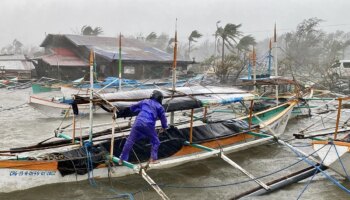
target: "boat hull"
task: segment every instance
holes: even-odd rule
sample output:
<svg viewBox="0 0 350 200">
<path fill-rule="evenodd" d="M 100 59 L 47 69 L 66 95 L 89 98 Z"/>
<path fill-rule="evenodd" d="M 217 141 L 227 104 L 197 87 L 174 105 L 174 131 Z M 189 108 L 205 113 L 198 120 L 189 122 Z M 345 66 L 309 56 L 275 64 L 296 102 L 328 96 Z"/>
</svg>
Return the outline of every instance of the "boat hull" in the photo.
<svg viewBox="0 0 350 200">
<path fill-rule="evenodd" d="M 35 96 L 31 96 L 30 95 L 28 104 L 33 108 L 44 115 L 48 117 L 57 118 L 68 117 L 72 117 L 73 115 L 73 111 L 71 107 L 71 105 L 63 103 L 57 102 L 56 101 L 52 99 L 50 100 Z M 78 105 L 79 111 L 79 115 L 88 115 L 89 113 L 89 104 L 80 104 Z M 106 113 L 108 112 L 102 111 L 100 108 L 98 113 Z M 98 107 L 94 106 L 93 111 L 96 112 Z"/>
</svg>

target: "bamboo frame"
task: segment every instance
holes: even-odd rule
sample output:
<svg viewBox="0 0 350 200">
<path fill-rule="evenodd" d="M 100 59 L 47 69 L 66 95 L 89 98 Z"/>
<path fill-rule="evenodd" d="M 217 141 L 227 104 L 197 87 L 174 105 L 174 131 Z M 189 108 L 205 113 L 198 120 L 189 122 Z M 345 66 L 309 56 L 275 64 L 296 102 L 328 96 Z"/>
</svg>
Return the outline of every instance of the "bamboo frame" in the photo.
<svg viewBox="0 0 350 200">
<path fill-rule="evenodd" d="M 336 123 L 335 131 L 334 136 L 334 141 L 337 137 L 337 135 L 339 127 L 339 123 L 341 114 L 342 100 L 340 97 L 338 100 L 338 109 Z"/>
</svg>

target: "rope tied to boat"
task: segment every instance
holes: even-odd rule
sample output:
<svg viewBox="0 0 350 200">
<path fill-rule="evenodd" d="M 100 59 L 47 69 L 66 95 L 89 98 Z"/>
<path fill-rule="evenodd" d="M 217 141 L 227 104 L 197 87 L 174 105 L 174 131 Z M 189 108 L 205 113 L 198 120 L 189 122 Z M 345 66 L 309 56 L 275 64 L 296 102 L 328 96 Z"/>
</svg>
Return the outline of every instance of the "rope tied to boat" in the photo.
<svg viewBox="0 0 350 200">
<path fill-rule="evenodd" d="M 93 143 L 89 141 L 85 141 L 84 143 L 84 147 L 86 154 L 87 169 L 88 179 L 90 183 L 90 185 L 95 186 L 93 187 L 97 186 L 97 185 L 94 179 L 93 170 L 93 165 L 91 153 L 91 150 L 93 146 Z"/>
</svg>

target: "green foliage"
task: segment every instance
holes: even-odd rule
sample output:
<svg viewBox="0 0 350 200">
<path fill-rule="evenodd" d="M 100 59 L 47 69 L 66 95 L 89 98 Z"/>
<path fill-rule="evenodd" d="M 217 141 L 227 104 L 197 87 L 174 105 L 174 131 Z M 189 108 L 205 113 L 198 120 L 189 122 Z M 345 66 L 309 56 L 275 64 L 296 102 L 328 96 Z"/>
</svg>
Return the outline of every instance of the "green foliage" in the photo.
<svg viewBox="0 0 350 200">
<path fill-rule="evenodd" d="M 341 31 L 338 31 L 334 33 L 326 33 L 322 30 L 318 28 L 320 24 L 323 20 L 316 18 L 311 18 L 305 20 L 298 25 L 295 31 L 288 32 L 280 37 L 281 41 L 280 46 L 283 51 L 283 54 L 278 56 L 279 60 L 279 75 L 291 75 L 304 78 L 306 77 L 315 79 L 311 81 L 317 82 L 317 79 L 322 79 L 330 84 L 332 78 L 329 74 L 329 66 L 337 60 L 342 58 L 345 50 L 350 44 L 350 40 L 348 40 L 348 34 Z"/>
<path fill-rule="evenodd" d="M 250 50 L 251 46 L 256 44 L 255 39 L 251 35 L 243 36 L 242 32 L 238 29 L 243 25 L 239 24 L 237 25 L 229 23 L 222 27 L 217 27 L 215 34 L 218 40 L 221 44 L 221 62 L 216 60 L 214 68 L 215 68 L 215 73 L 219 78 L 221 83 L 227 83 L 228 78 L 231 74 L 235 74 L 234 83 L 238 78 L 244 67 L 246 63 L 246 52 Z M 231 52 L 226 55 L 225 52 L 225 47 Z"/>
</svg>

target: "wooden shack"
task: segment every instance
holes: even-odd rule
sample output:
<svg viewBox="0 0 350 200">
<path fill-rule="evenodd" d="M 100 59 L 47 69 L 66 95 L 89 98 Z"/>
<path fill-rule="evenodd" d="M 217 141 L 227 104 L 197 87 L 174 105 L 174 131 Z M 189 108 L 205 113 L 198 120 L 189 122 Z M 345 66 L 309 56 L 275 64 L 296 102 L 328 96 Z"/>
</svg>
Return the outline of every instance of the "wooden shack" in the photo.
<svg viewBox="0 0 350 200">
<path fill-rule="evenodd" d="M 36 69 L 39 78 L 43 76 L 65 80 L 73 80 L 82 77 L 88 73 L 88 62 L 90 49 L 93 49 L 95 53 L 96 67 L 96 71 L 100 79 L 110 76 L 118 77 L 119 46 L 118 42 L 120 38 L 112 37 L 88 36 L 63 34 L 65 35 L 48 34 L 40 47 L 45 47 L 45 55 L 40 58 Z M 144 41 L 136 39 L 122 37 L 121 55 L 122 61 L 122 78 L 141 80 L 142 79 L 155 79 L 167 77 L 171 76 L 171 68 L 173 60 L 173 55 L 152 46 Z M 187 65 L 193 61 L 178 59 L 177 64 L 178 70 L 182 71 L 187 70 Z"/>
</svg>

